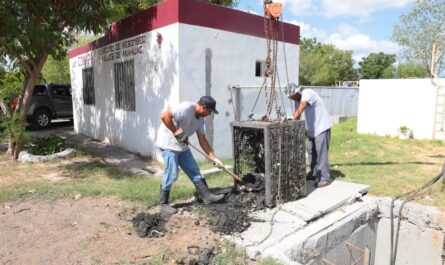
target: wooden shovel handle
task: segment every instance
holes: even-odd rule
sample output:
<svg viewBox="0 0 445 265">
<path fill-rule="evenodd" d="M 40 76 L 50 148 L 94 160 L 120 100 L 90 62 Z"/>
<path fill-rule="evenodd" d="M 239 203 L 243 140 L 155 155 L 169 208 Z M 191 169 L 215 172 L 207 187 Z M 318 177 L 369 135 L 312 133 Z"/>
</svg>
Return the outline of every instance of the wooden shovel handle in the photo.
<svg viewBox="0 0 445 265">
<path fill-rule="evenodd" d="M 215 161 L 213 159 L 200 149 L 199 149 L 191 143 L 189 141 L 188 145 L 200 153 L 204 156 L 211 161 L 215 163 Z M 241 182 L 241 178 L 233 173 L 234 172 L 229 171 L 223 164 L 221 168 L 221 169 L 233 177 L 235 181 L 240 182 Z"/>
</svg>

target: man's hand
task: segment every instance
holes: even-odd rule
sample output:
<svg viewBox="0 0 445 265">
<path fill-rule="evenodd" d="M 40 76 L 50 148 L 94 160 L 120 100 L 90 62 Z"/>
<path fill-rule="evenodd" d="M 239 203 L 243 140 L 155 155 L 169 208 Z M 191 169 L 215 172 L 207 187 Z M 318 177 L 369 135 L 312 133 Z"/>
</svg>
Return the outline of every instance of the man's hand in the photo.
<svg viewBox="0 0 445 265">
<path fill-rule="evenodd" d="M 175 131 L 174 136 L 178 142 L 184 144 L 188 144 L 188 138 L 183 131 L 182 128 L 180 128 Z"/>
<path fill-rule="evenodd" d="M 213 165 L 218 168 L 220 169 L 223 168 L 224 165 L 223 164 L 218 158 L 214 158 L 213 161 Z"/>
</svg>

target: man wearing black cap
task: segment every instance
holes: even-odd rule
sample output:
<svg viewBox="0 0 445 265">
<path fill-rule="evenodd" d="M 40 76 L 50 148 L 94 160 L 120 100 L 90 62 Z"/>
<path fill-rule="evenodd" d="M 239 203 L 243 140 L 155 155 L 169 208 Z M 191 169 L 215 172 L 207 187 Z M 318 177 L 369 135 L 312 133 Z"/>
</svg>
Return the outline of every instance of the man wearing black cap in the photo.
<svg viewBox="0 0 445 265">
<path fill-rule="evenodd" d="M 204 117 L 211 115 L 213 113 L 218 114 L 216 107 L 216 101 L 210 96 L 203 96 L 197 103 L 187 102 L 180 103 L 177 107 L 164 111 L 160 116 L 162 123 L 158 131 L 157 145 L 160 149 L 164 160 L 165 168 L 160 191 L 160 203 L 161 211 L 170 214 L 176 213 L 176 209 L 172 207 L 168 204 L 170 190 L 174 182 L 177 180 L 179 172 L 178 165 L 182 169 L 194 184 L 198 192 L 199 196 L 206 205 L 223 199 L 223 194 L 217 195 L 210 192 L 195 160 L 188 146 L 188 137 L 196 133 L 200 145 L 204 152 L 212 158 L 215 162 L 215 167 L 222 167 L 221 161 L 217 159 L 205 136 L 204 121 Z"/>
</svg>

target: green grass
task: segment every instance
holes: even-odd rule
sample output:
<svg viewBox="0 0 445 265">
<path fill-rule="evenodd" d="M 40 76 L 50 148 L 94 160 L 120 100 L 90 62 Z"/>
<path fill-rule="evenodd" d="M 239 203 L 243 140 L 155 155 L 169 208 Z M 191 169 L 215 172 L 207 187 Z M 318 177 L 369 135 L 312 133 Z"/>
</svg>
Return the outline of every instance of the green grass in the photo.
<svg viewBox="0 0 445 265">
<path fill-rule="evenodd" d="M 224 244 L 226 251 L 216 256 L 212 259 L 212 264 L 225 265 L 244 265 L 246 264 L 247 256 L 244 249 L 238 247 L 233 243 L 225 240 Z"/>
<path fill-rule="evenodd" d="M 330 150 L 330 160 L 332 175 L 338 180 L 348 181 L 370 185 L 370 193 L 379 196 L 394 196 L 419 187 L 439 173 L 445 160 L 445 143 L 437 141 L 401 140 L 394 138 L 360 134 L 356 133 L 356 120 L 351 120 L 333 127 Z M 79 165 L 64 166 L 61 169 L 50 163 L 41 166 L 6 162 L 4 157 L 0 155 L 0 167 L 0 202 L 9 201 L 30 196 L 49 198 L 71 197 L 78 194 L 84 196 L 113 196 L 124 199 L 142 201 L 150 205 L 157 205 L 159 198 L 159 186 L 161 182 L 161 177 L 137 177 L 126 171 L 111 167 L 95 162 L 84 162 Z M 421 194 L 417 201 L 424 204 L 438 206 L 445 209 L 445 192 L 441 191 L 442 183 L 438 183 Z M 171 194 L 171 201 L 191 197 L 195 190 L 193 185 L 185 175 L 181 172 L 179 179 L 174 185 Z M 232 177 L 222 172 L 206 177 L 210 187 L 225 187 L 233 185 Z M 43 171 L 51 171 L 60 172 L 70 176 L 69 180 L 57 181 L 47 181 L 37 177 Z M 14 181 L 1 182 L 3 177 L 13 176 L 20 170 L 21 177 Z M 211 167 L 211 163 L 203 163 L 199 165 L 203 169 Z M 225 160 L 224 164 L 231 164 L 231 160 Z M 90 157 L 86 152 L 79 156 Z"/>
<path fill-rule="evenodd" d="M 370 185 L 370 194 L 384 196 L 395 196 L 419 187 L 435 176 L 441 171 L 443 162 L 445 162 L 445 143 L 439 141 L 417 140 L 400 140 L 396 138 L 360 134 L 356 133 L 356 120 L 351 120 L 333 127 L 332 131 L 330 151 L 329 155 L 332 175 L 337 179 Z M 443 183 L 437 183 L 421 195 L 417 201 L 427 204 L 444 207 L 445 193 L 440 191 Z"/>
<path fill-rule="evenodd" d="M 64 197 L 72 197 L 77 195 L 86 196 L 114 196 L 122 199 L 143 201 L 149 205 L 156 205 L 159 201 L 159 188 L 161 181 L 161 177 L 150 177 L 136 176 L 127 171 L 94 162 L 90 162 L 79 165 L 62 167 L 63 174 L 67 174 L 72 176 L 69 180 L 55 181 L 50 182 L 37 179 L 29 181 L 14 181 L 12 184 L 0 185 L 0 202 L 10 201 L 29 196 L 36 196 L 42 198 L 54 199 Z M 171 201 L 191 197 L 195 190 L 194 186 L 185 175 L 181 172 L 179 179 L 174 185 L 171 195 Z M 215 175 L 206 178 L 211 187 L 221 186 L 227 186 L 231 184 L 229 177 L 219 177 Z M 27 171 L 31 171 L 32 164 L 26 164 L 20 168 Z M 13 165 L 8 174 L 13 174 L 14 170 L 19 170 L 18 165 Z M 49 170 L 55 170 L 55 168 L 48 164 Z"/>
</svg>

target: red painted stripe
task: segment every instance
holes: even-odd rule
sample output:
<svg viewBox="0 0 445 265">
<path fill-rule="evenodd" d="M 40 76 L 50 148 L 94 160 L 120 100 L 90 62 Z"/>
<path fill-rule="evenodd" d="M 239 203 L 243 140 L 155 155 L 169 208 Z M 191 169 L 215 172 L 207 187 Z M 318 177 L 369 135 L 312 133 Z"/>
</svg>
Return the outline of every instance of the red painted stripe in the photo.
<svg viewBox="0 0 445 265">
<path fill-rule="evenodd" d="M 196 0 L 167 0 L 163 2 L 137 14 L 112 24 L 107 34 L 103 37 L 86 45 L 73 49 L 68 52 L 69 57 L 71 58 L 106 45 L 115 42 L 150 31 L 173 24 L 178 22 L 186 24 L 206 27 L 243 34 L 265 38 L 263 17 L 228 8 L 206 3 Z M 290 43 L 299 44 L 300 40 L 300 30 L 299 26 L 283 23 L 284 41 Z M 282 35 L 280 31 L 279 36 L 280 41 Z"/>
<path fill-rule="evenodd" d="M 199 1 L 191 0 L 189 1 L 183 0 L 179 2 L 179 21 L 183 23 L 228 31 L 238 33 L 265 38 L 264 25 L 264 17 L 252 14 L 251 14 L 237 10 L 223 7 Z M 299 44 L 300 40 L 300 30 L 299 26 L 287 23 L 282 23 L 284 34 L 284 41 L 293 44 Z M 282 41 L 281 25 L 279 27 L 278 39 Z"/>
<path fill-rule="evenodd" d="M 70 58 L 74 57 L 92 50 L 97 49 L 111 43 L 115 42 L 134 36 L 160 28 L 173 24 L 178 22 L 178 0 L 167 0 L 139 13 L 112 24 L 106 35 L 103 37 L 86 45 L 70 50 L 68 54 Z"/>
</svg>

